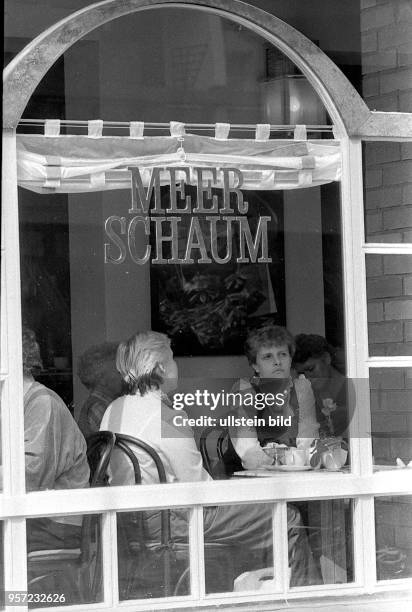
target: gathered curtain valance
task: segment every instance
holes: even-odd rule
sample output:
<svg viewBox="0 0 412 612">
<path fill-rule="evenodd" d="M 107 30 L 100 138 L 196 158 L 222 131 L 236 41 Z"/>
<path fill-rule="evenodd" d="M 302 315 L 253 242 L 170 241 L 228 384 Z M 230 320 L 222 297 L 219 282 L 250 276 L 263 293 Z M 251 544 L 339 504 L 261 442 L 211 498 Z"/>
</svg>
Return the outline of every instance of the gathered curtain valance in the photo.
<svg viewBox="0 0 412 612">
<path fill-rule="evenodd" d="M 187 168 L 185 172 L 176 171 L 176 179 L 195 184 L 196 178 L 194 168 L 217 169 L 212 186 L 223 187 L 223 175 L 219 170 L 226 168 L 236 168 L 243 174 L 242 190 L 277 190 L 303 188 L 341 180 L 341 153 L 340 142 L 336 140 L 314 140 L 296 139 L 297 135 L 304 138 L 305 130 L 295 131 L 295 139 L 269 139 L 269 130 L 264 130 L 265 126 L 257 126 L 255 139 L 241 139 L 227 138 L 228 130 L 216 130 L 215 137 L 186 134 L 183 125 L 176 122 L 171 124 L 171 136 L 144 136 L 141 129 L 131 129 L 129 136 L 102 136 L 101 131 L 90 128 L 88 135 L 61 135 L 50 129 L 43 135 L 17 134 L 17 147 L 18 182 L 20 186 L 41 193 L 67 193 L 124 189 L 130 189 L 131 173 L 128 167 L 138 167 L 144 187 L 149 185 L 153 167 L 162 168 L 160 175 L 161 184 L 170 184 L 170 174 L 166 168 Z M 208 178 L 206 169 L 202 176 Z"/>
</svg>

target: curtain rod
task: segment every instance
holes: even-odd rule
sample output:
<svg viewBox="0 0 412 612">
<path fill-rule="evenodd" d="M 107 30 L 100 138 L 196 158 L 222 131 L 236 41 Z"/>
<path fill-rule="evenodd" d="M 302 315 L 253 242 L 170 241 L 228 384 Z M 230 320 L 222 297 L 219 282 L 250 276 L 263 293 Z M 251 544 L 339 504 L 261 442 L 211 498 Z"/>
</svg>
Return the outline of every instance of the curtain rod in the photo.
<svg viewBox="0 0 412 612">
<path fill-rule="evenodd" d="M 110 121 L 103 121 L 104 128 L 113 129 L 130 129 L 130 122 Z M 70 127 L 83 127 L 87 128 L 88 124 L 88 120 L 60 120 L 61 126 Z M 191 123 L 184 123 L 185 128 L 199 130 L 215 130 L 215 124 Z M 17 126 L 41 126 L 45 124 L 46 119 L 21 119 Z M 333 126 L 329 125 L 306 125 L 306 130 L 314 132 L 333 132 Z M 164 130 L 170 129 L 170 123 L 154 123 L 148 122 L 144 124 L 145 129 Z M 256 130 L 256 124 L 229 124 L 231 130 L 243 130 L 247 131 Z M 270 125 L 270 131 L 291 131 L 295 129 L 297 125 Z"/>
</svg>

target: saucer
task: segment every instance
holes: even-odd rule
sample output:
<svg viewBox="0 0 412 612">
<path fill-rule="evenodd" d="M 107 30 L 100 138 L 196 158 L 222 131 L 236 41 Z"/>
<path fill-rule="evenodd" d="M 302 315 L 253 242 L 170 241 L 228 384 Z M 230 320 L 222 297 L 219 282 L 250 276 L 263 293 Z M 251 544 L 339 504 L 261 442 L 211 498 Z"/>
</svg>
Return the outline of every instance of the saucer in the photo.
<svg viewBox="0 0 412 612">
<path fill-rule="evenodd" d="M 312 466 L 308 465 L 301 466 L 297 465 L 269 465 L 264 467 L 264 469 L 272 471 L 284 471 L 289 472 L 304 471 L 313 470 Z"/>
</svg>

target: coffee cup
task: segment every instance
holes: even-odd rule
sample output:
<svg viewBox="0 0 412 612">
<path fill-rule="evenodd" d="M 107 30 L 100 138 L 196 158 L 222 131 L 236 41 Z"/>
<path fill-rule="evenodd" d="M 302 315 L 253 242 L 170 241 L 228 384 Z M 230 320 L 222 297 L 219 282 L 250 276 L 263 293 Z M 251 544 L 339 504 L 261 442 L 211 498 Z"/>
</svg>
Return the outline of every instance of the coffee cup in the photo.
<svg viewBox="0 0 412 612">
<path fill-rule="evenodd" d="M 285 455 L 285 464 L 291 466 L 302 466 L 306 465 L 307 459 L 307 454 L 306 450 L 302 449 L 293 448 L 289 448 Z"/>
</svg>

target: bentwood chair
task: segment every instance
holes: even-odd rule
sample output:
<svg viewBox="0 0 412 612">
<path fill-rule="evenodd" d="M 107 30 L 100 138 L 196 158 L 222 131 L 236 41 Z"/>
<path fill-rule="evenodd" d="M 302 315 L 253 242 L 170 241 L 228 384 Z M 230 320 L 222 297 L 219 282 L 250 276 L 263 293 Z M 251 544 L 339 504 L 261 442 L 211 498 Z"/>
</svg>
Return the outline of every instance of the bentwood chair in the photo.
<svg viewBox="0 0 412 612">
<path fill-rule="evenodd" d="M 230 478 L 235 470 L 242 470 L 241 462 L 235 451 L 231 442 L 229 432 L 227 428 L 217 428 L 212 426 L 204 429 L 201 433 L 199 441 L 199 449 L 202 456 L 203 465 L 206 470 L 211 475 L 213 479 L 223 479 Z M 215 456 L 218 461 L 213 461 L 208 450 L 213 443 L 216 450 Z"/>
<path fill-rule="evenodd" d="M 160 510 L 161 529 L 159 541 L 153 542 L 147 533 L 145 512 L 118 513 L 119 579 L 120 599 L 126 599 L 188 594 L 190 590 L 189 543 L 173 541 L 171 529 L 171 514 L 169 509 Z M 114 458 L 115 453 L 125 459 L 135 484 L 142 484 L 141 466 L 137 457 L 138 453 L 146 453 L 155 465 L 160 483 L 167 483 L 164 466 L 158 453 L 149 445 L 143 441 L 130 436 L 108 432 L 100 432 L 103 438 L 110 439 L 111 434 L 115 436 L 114 444 L 111 448 L 108 461 L 103 449 L 97 469 L 92 475 L 92 482 L 109 485 L 107 474 L 110 466 L 110 460 Z M 233 547 L 216 543 L 205 543 L 205 558 L 211 578 L 219 577 L 219 590 L 232 590 L 235 575 L 233 568 Z M 89 448 L 93 448 L 93 438 L 89 443 Z M 212 592 L 213 584 L 208 590 Z"/>
</svg>

